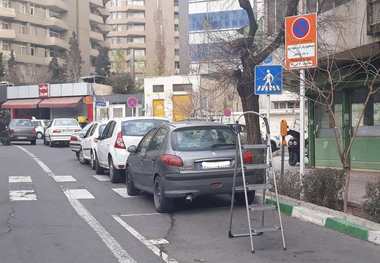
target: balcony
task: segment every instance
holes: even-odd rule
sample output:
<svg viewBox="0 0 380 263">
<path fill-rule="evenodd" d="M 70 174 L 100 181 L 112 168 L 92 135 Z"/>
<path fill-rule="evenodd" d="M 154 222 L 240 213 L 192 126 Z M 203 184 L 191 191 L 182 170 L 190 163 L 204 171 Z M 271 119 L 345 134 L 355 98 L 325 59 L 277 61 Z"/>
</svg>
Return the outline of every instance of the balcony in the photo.
<svg viewBox="0 0 380 263">
<path fill-rule="evenodd" d="M 146 35 L 145 31 L 141 30 L 128 30 L 126 31 L 112 31 L 107 34 L 108 37 L 128 36 L 144 36 Z"/>
<path fill-rule="evenodd" d="M 114 19 L 110 19 L 106 22 L 109 24 L 119 24 L 136 23 L 144 23 L 146 22 L 145 18 L 136 18 L 131 17 L 127 18 L 122 18 Z"/>
<path fill-rule="evenodd" d="M 69 45 L 68 42 L 63 39 L 56 37 L 47 37 L 47 46 L 58 47 L 66 49 L 69 49 Z"/>
<path fill-rule="evenodd" d="M 146 44 L 144 43 L 130 43 L 114 44 L 110 43 L 109 46 L 110 49 L 127 49 L 129 48 L 142 49 L 146 48 Z M 106 43 L 108 43 L 107 41 Z"/>
<path fill-rule="evenodd" d="M 46 18 L 46 25 L 53 29 L 62 30 L 68 30 L 69 28 L 67 24 L 62 20 L 54 17 L 49 17 L 51 18 Z"/>
<path fill-rule="evenodd" d="M 111 12 L 104 8 L 98 8 L 99 13 L 104 17 L 109 17 L 111 14 Z"/>
<path fill-rule="evenodd" d="M 45 65 L 49 65 L 50 61 L 51 61 L 51 57 L 43 57 L 27 55 L 21 55 L 15 54 L 15 60 L 20 63 L 30 64 Z"/>
<path fill-rule="evenodd" d="M 101 32 L 106 33 L 110 32 L 112 29 L 112 27 L 110 25 L 106 24 L 98 24 L 97 27 Z"/>
<path fill-rule="evenodd" d="M 16 36 L 15 30 L 11 29 L 0 29 L 0 39 L 11 40 L 13 40 L 17 37 Z"/>
<path fill-rule="evenodd" d="M 0 18 L 12 18 L 12 19 L 16 17 L 16 14 L 15 9 L 11 8 L 9 8 L 1 7 L 0 10 Z"/>
<path fill-rule="evenodd" d="M 99 55 L 99 51 L 96 49 L 92 48 L 91 50 L 90 48 L 90 56 L 95 57 L 97 57 Z"/>
<path fill-rule="evenodd" d="M 104 39 L 103 34 L 99 33 L 100 32 L 90 31 L 89 36 L 91 37 L 89 38 L 97 41 L 104 41 Z"/>
<path fill-rule="evenodd" d="M 68 11 L 68 7 L 64 0 L 43 0 L 45 1 L 37 0 L 28 0 L 28 2 L 34 3 L 34 4 L 48 7 L 54 11 L 61 12 L 66 12 Z"/>
<path fill-rule="evenodd" d="M 30 34 L 24 34 L 16 33 L 16 41 L 24 42 L 43 46 L 56 47 L 66 49 L 70 48 L 69 47 L 69 45 L 67 41 L 58 37 L 43 36 L 39 36 Z"/>
<path fill-rule="evenodd" d="M 32 16 L 27 14 L 17 13 L 16 19 L 23 22 L 36 24 L 41 26 L 50 27 L 54 29 L 63 30 L 68 30 L 69 28 L 67 24 L 62 19 L 54 17 L 46 17 Z"/>
<path fill-rule="evenodd" d="M 124 5 L 120 6 L 113 6 L 108 8 L 108 10 L 112 12 L 125 11 L 130 11 L 128 10 L 135 11 L 145 11 L 145 6 L 135 5 Z"/>
<path fill-rule="evenodd" d="M 104 24 L 104 21 L 102 17 L 98 15 L 91 13 L 90 13 L 89 17 L 90 21 L 92 21 L 96 23 L 103 24 Z"/>
</svg>

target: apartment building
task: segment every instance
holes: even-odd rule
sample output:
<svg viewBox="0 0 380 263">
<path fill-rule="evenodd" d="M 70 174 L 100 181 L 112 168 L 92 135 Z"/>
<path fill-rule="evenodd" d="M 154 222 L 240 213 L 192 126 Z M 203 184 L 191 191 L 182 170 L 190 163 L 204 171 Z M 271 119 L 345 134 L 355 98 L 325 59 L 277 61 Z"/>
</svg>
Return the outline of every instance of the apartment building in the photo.
<svg viewBox="0 0 380 263">
<path fill-rule="evenodd" d="M 181 23 L 181 18 L 180 14 L 186 6 L 185 1 L 173 0 L 110 0 L 106 6 L 108 10 L 111 14 L 106 23 L 111 26 L 111 30 L 107 36 L 107 40 L 110 46 L 110 56 L 113 72 L 129 72 L 134 76 L 137 83 L 142 84 L 144 76 L 170 75 L 181 73 L 181 50 L 184 42 L 182 37 L 186 32 L 186 22 Z"/>
<path fill-rule="evenodd" d="M 35 79 L 37 76 L 42 79 L 47 71 L 47 67 L 54 53 L 60 58 L 69 47 L 69 41 L 73 31 L 77 34 L 83 62 L 81 75 L 87 75 L 93 72 L 94 61 L 99 52 L 97 49 L 100 46 L 105 46 L 105 35 L 109 29 L 105 24 L 105 20 L 109 13 L 104 7 L 104 0 L 0 0 L 0 51 L 7 56 L 13 49 L 16 60 L 20 69 L 19 73 L 21 82 L 32 82 L 41 81 L 41 79 Z"/>
</svg>

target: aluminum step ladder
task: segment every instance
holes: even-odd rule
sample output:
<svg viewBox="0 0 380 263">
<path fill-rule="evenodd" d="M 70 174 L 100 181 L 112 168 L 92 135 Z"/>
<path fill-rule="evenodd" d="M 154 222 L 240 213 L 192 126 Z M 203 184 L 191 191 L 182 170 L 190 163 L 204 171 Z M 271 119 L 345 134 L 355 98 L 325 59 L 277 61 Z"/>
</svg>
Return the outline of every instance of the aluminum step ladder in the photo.
<svg viewBox="0 0 380 263">
<path fill-rule="evenodd" d="M 236 122 L 235 130 L 237 137 L 235 164 L 230 212 L 229 230 L 228 233 L 229 238 L 248 237 L 249 235 L 250 240 L 251 252 L 255 253 L 253 237 L 261 235 L 266 232 L 280 231 L 282 240 L 283 249 L 286 250 L 286 244 L 281 214 L 280 209 L 279 200 L 276 177 L 272 164 L 272 156 L 270 134 L 270 130 L 267 118 L 265 116 L 253 111 L 249 111 L 240 115 Z M 240 118 L 249 114 L 254 114 L 264 121 L 266 132 L 266 144 L 250 145 L 242 145 L 241 130 L 239 123 Z M 245 204 L 248 224 L 248 233 L 232 233 L 234 205 L 235 206 L 236 193 L 244 193 Z M 265 170 L 264 182 L 260 184 L 248 184 L 246 180 L 246 175 L 247 171 L 258 170 Z M 262 158 L 256 158 L 263 163 L 248 164 L 244 163 L 243 151 L 257 151 L 259 150 L 263 152 Z M 269 182 L 271 177 L 272 178 L 275 193 L 276 205 L 266 204 L 265 197 L 268 190 L 272 189 L 272 186 Z M 262 201 L 258 204 L 249 204 L 248 193 L 250 191 L 256 191 L 256 197 L 258 192 L 262 192 Z M 272 212 L 274 219 L 277 213 L 279 225 L 265 225 L 265 212 Z M 253 224 L 253 218 L 256 213 L 261 213 L 261 223 L 258 225 Z M 241 177 L 240 184 L 238 186 L 238 177 Z M 255 152 L 253 154 L 253 159 L 255 159 Z"/>
</svg>

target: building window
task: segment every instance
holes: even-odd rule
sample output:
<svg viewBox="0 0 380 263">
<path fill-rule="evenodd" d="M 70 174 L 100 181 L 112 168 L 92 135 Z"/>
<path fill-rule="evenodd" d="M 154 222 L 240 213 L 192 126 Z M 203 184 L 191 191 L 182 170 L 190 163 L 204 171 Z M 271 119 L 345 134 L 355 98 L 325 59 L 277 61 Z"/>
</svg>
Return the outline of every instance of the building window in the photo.
<svg viewBox="0 0 380 263">
<path fill-rule="evenodd" d="M 192 90 L 192 84 L 173 84 L 173 92 L 191 92 Z"/>
<path fill-rule="evenodd" d="M 174 25 L 174 30 L 175 32 L 179 32 L 179 25 L 177 24 Z"/>
<path fill-rule="evenodd" d="M 180 50 L 178 49 L 176 49 L 174 50 L 175 56 L 179 56 L 180 54 Z"/>
<path fill-rule="evenodd" d="M 33 16 L 35 15 L 35 6 L 32 4 L 30 4 L 29 10 L 29 14 Z"/>
<path fill-rule="evenodd" d="M 6 8 L 10 8 L 10 1 L 8 0 L 0 0 L 0 7 Z"/>
<path fill-rule="evenodd" d="M 235 10 L 233 11 L 224 11 L 204 13 L 193 14 L 189 15 L 189 31 L 202 31 L 207 28 L 212 29 L 221 29 L 240 28 L 245 26 L 249 24 L 247 13 L 243 10 Z"/>
<path fill-rule="evenodd" d="M 153 85 L 153 92 L 155 93 L 164 92 L 164 85 Z"/>
</svg>

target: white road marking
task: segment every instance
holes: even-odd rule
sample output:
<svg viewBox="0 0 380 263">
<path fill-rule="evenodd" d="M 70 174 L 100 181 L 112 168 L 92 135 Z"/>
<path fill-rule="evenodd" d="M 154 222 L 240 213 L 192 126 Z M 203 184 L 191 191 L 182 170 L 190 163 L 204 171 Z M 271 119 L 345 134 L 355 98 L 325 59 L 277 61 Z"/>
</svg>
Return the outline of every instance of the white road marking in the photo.
<svg viewBox="0 0 380 263">
<path fill-rule="evenodd" d="M 41 168 L 42 170 L 50 176 L 53 176 L 54 174 L 46 164 L 45 164 L 37 157 L 32 153 L 24 148 L 25 147 L 19 146 L 15 146 L 18 148 L 23 151 L 28 155 L 33 158 L 36 162 Z"/>
<path fill-rule="evenodd" d="M 111 251 L 120 263 L 134 263 L 136 262 L 121 246 L 116 240 L 96 219 L 79 201 L 73 198 L 71 190 L 67 189 L 63 189 L 63 193 L 64 192 L 69 202 L 74 209 L 81 218 L 95 231 L 105 244 Z"/>
<path fill-rule="evenodd" d="M 84 189 L 66 189 L 64 193 L 72 199 L 78 200 L 79 199 L 93 199 L 95 198 L 88 190 Z"/>
<path fill-rule="evenodd" d="M 32 181 L 31 176 L 9 176 L 9 183 L 32 183 Z"/>
<path fill-rule="evenodd" d="M 158 239 L 150 240 L 148 241 L 154 245 L 167 245 L 169 244 L 169 240 L 168 242 L 167 240 L 162 238 L 163 239 Z"/>
<path fill-rule="evenodd" d="M 169 258 L 169 256 L 159 248 L 155 245 L 153 244 L 142 235 L 133 228 L 117 215 L 113 215 L 112 217 L 124 228 L 137 239 L 141 242 L 156 255 L 162 259 L 165 263 L 179 263 L 175 259 Z"/>
<path fill-rule="evenodd" d="M 62 182 L 75 182 L 77 181 L 74 177 L 69 175 L 64 175 L 66 176 L 53 176 L 53 179 L 57 182 L 61 183 Z"/>
<path fill-rule="evenodd" d="M 125 217 L 129 217 L 142 216 L 146 216 L 159 215 L 163 215 L 159 213 L 137 213 L 135 214 L 122 214 L 119 216 Z"/>
<path fill-rule="evenodd" d="M 10 191 L 9 192 L 9 197 L 11 201 L 26 201 L 37 200 L 37 197 L 34 191 L 35 190 L 12 190 Z"/>
<path fill-rule="evenodd" d="M 112 190 L 122 197 L 125 198 L 130 198 L 135 196 L 129 196 L 127 193 L 127 189 L 125 188 L 112 188 Z"/>
<path fill-rule="evenodd" d="M 110 177 L 106 175 L 93 175 L 93 177 L 97 180 L 101 182 L 110 181 Z"/>
</svg>

